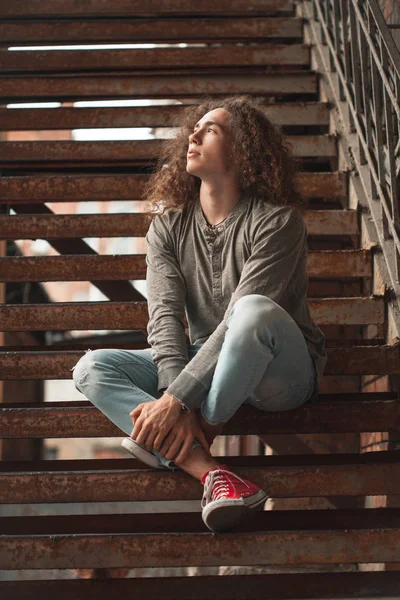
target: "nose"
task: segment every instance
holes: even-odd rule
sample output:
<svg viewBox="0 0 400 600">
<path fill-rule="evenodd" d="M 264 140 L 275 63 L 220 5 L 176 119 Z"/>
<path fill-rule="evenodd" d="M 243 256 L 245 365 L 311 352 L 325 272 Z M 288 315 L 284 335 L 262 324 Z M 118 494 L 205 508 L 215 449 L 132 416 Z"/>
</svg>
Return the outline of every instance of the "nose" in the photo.
<svg viewBox="0 0 400 600">
<path fill-rule="evenodd" d="M 200 139 L 196 136 L 198 136 L 198 130 L 194 132 L 192 132 L 189 136 L 189 143 L 191 143 L 196 140 L 196 144 L 198 143 L 198 139 Z"/>
</svg>

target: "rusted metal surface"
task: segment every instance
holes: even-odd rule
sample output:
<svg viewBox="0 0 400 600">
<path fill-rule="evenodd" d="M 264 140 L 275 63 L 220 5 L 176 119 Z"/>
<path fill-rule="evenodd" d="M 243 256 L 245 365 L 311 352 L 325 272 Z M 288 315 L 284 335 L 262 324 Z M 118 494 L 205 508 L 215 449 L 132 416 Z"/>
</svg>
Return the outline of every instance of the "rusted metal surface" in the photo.
<svg viewBox="0 0 400 600">
<path fill-rule="evenodd" d="M 268 67 L 255 69 L 248 68 L 246 73 L 228 74 L 224 73 L 206 74 L 193 70 L 187 73 L 195 77 L 182 77 L 182 74 L 159 74 L 131 76 L 131 74 L 92 76 L 88 75 L 42 76 L 0 76 L 0 101 L 5 102 L 17 99 L 20 103 L 25 99 L 46 99 L 55 98 L 59 101 L 101 98 L 105 99 L 126 98 L 195 98 L 201 95 L 215 96 L 238 93 L 244 93 L 262 95 L 313 94 L 317 92 L 317 75 L 306 71 L 283 71 L 279 73 L 270 73 Z"/>
<path fill-rule="evenodd" d="M 115 50 L 99 50 L 91 52 L 81 50 L 45 51 L 34 51 L 16 52 L 5 50 L 0 50 L 0 68 L 3 73 L 44 72 L 81 72 L 86 71 L 97 72 L 114 71 L 151 70 L 161 68 L 180 68 L 201 67 L 209 71 L 216 67 L 283 65 L 301 66 L 308 65 L 309 57 L 309 50 L 307 46 L 302 44 L 287 45 L 275 44 L 271 44 L 260 47 L 247 47 L 231 45 L 225 45 L 221 47 L 203 48 L 196 47 L 176 48 L 125 49 Z"/>
<path fill-rule="evenodd" d="M 0 329 L 4 331 L 18 331 L 22 330 L 26 331 L 43 330 L 77 330 L 116 329 L 121 330 L 146 329 L 148 321 L 148 311 L 147 302 L 106 302 L 83 302 L 53 303 L 49 305 L 38 304 L 22 305 L 0 305 Z"/>
<path fill-rule="evenodd" d="M 359 234 L 358 216 L 356 210 L 309 210 L 304 216 L 307 228 L 308 235 L 316 235 L 320 236 L 327 235 L 355 235 Z"/>
<path fill-rule="evenodd" d="M 216 535 L 211 533 L 115 534 L 87 534 L 77 535 L 71 534 L 48 536 L 3 536 L 0 540 L 0 568 L 7 569 L 74 568 L 187 566 L 194 565 L 294 565 L 368 562 L 400 561 L 400 529 L 394 528 L 352 530 L 350 522 L 347 530 L 307 531 L 280 531 L 232 532 Z"/>
<path fill-rule="evenodd" d="M 371 254 L 370 250 L 357 250 L 328 251 L 308 252 L 308 271 L 310 277 L 326 278 L 345 277 L 369 277 L 372 275 Z"/>
<path fill-rule="evenodd" d="M 142 301 L 146 298 L 131 285 L 129 281 L 121 280 L 112 285 L 109 281 L 92 281 L 91 283 L 96 287 L 109 299 L 115 301 L 123 300 L 138 301 Z M 49 239 L 50 244 L 59 254 L 73 254 L 96 255 L 97 253 L 82 239 L 73 238 Z M 24 213 L 33 211 L 37 213 L 43 213 L 50 217 L 54 217 L 52 210 L 44 204 L 36 204 L 28 206 L 23 204 L 17 206 L 15 211 Z"/>
<path fill-rule="evenodd" d="M 20 203 L 24 204 L 41 201 L 46 202 L 85 201 L 134 200 L 141 200 L 144 186 L 148 180 L 149 176 L 144 174 L 104 175 L 87 175 L 76 174 L 72 175 L 35 175 L 31 177 L 0 177 L 0 203 Z"/>
<path fill-rule="evenodd" d="M 125 349 L 137 349 L 150 348 L 150 345 L 144 341 L 134 341 L 140 337 L 144 339 L 146 334 L 138 335 L 135 329 L 132 336 L 132 331 L 128 332 L 110 332 L 105 336 L 101 336 L 94 334 L 89 336 L 89 341 L 86 336 L 77 338 L 72 338 L 64 340 L 56 340 L 51 344 L 38 344 L 12 345 L 3 346 L 1 350 L 9 352 L 32 351 L 80 351 L 84 347 L 89 347 L 94 350 L 100 348 L 115 348 L 118 343 L 118 348 Z M 375 337 L 374 340 L 366 340 L 367 344 L 376 343 Z M 132 341 L 121 341 L 123 339 Z M 381 344 L 382 340 L 377 343 Z M 104 342 L 103 338 L 107 339 Z"/>
<path fill-rule="evenodd" d="M 119 213 L 114 214 L 60 215 L 50 214 L 42 215 L 14 215 L 0 216 L 0 239 L 18 240 L 23 239 L 77 238 L 96 237 L 145 237 L 150 223 L 145 215 L 141 213 Z M 327 236 L 332 235 L 353 235 L 359 233 L 357 212 L 352 210 L 346 211 L 321 210 L 317 211 L 310 210 L 304 214 L 305 221 L 309 235 Z M 17 204 L 15 212 L 19 212 Z"/>
<path fill-rule="evenodd" d="M 246 14 L 259 15 L 283 11 L 293 13 L 293 3 L 288 0 L 219 0 L 217 5 L 214 0 L 198 0 L 195 4 L 190 0 L 151 0 L 145 4 L 140 0 L 113 0 L 112 4 L 107 0 L 86 0 L 82 3 L 71 0 L 44 0 L 39 4 L 30 0 L 19 0 L 18 4 L 12 0 L 2 0 L 0 11 L 0 18 L 5 19 L 24 19 L 81 17 L 99 18 L 110 17 L 157 17 L 162 15 L 177 16 L 184 14 L 197 15 L 211 14 L 234 15 L 238 13 L 242 15 Z"/>
<path fill-rule="evenodd" d="M 61 165 L 68 162 L 83 163 L 103 163 L 112 166 L 158 159 L 162 140 L 157 140 L 108 141 L 96 142 L 71 141 L 11 142 L 0 143 L 0 166 L 7 167 L 23 166 L 28 167 L 31 161 L 34 165 L 40 163 Z M 292 145 L 294 155 L 299 156 L 326 157 L 333 156 L 335 152 L 335 140 L 333 136 L 320 135 L 318 136 L 286 136 L 286 141 Z"/>
<path fill-rule="evenodd" d="M 16 352 L 33 351 L 37 352 L 50 351 L 77 351 L 81 350 L 83 346 L 93 349 L 108 348 L 115 348 L 118 343 L 118 348 L 125 349 L 143 349 L 151 346 L 144 341 L 132 342 L 127 342 L 121 341 L 121 339 L 130 338 L 131 332 L 123 332 L 109 332 L 107 336 L 99 336 L 94 333 L 91 337 L 90 342 L 82 343 L 81 338 L 74 337 L 68 340 L 54 341 L 53 344 L 26 344 L 22 345 L 14 344 L 8 344 L 2 348 L 3 351 L 10 352 Z M 321 329 L 327 334 L 326 343 L 326 347 L 336 347 L 341 346 L 345 347 L 360 346 L 366 347 L 375 346 L 380 346 L 385 343 L 384 336 L 381 332 L 379 338 L 367 339 L 358 337 L 350 338 L 337 337 L 337 331 L 339 326 L 334 326 L 334 333 L 330 336 L 329 326 L 321 325 Z M 137 337 L 135 329 L 134 338 L 140 337 L 144 339 L 145 335 L 144 331 Z M 359 326 L 347 326 L 352 330 L 356 329 L 359 330 Z M 378 325 L 377 328 L 381 329 L 383 325 Z M 107 343 L 102 339 L 106 337 Z M 189 343 L 189 339 L 187 335 L 187 343 Z"/>
<path fill-rule="evenodd" d="M 0 281 L 85 281 L 102 280 L 107 281 L 129 279 L 127 280 L 146 279 L 146 268 L 145 255 L 141 254 L 134 255 L 107 255 L 73 256 L 17 257 L 0 258 Z M 347 250 L 343 251 L 308 252 L 308 269 L 309 277 L 318 278 L 363 277 L 371 276 L 371 258 L 369 250 Z"/>
<path fill-rule="evenodd" d="M 145 237 L 150 223 L 145 214 L 119 213 L 113 214 L 62 215 L 24 215 L 0 216 L 0 239 L 18 240 L 23 239 L 79 238 L 96 237 Z M 16 208 L 18 213 L 18 205 Z"/>
<path fill-rule="evenodd" d="M 78 534 L 91 533 L 148 533 L 175 532 L 179 533 L 190 532 L 208 532 L 198 512 L 139 514 L 130 513 L 128 522 L 125 514 L 108 514 L 106 519 L 101 515 L 92 514 L 78 515 L 69 515 L 66 521 L 65 516 L 53 515 L 35 517 L 31 516 L 23 517 L 0 517 L 0 525 L 2 533 L 8 535 L 34 535 L 74 533 Z M 298 529 L 323 531 L 327 529 L 326 510 L 297 510 L 281 510 L 276 512 L 266 511 L 259 514 L 256 519 L 242 526 L 242 530 L 249 531 L 261 530 L 266 531 L 294 530 Z M 394 529 L 400 525 L 400 512 L 398 508 L 389 508 L 385 510 L 366 510 L 344 509 L 335 511 L 335 517 L 332 529 L 337 530 L 349 527 L 354 530 L 389 527 Z"/>
<path fill-rule="evenodd" d="M 326 338 L 325 342 L 327 347 L 336 347 L 341 346 L 345 347 L 362 346 L 380 346 L 385 343 L 384 337 L 383 333 L 379 333 L 380 337 L 375 337 L 371 339 L 356 337 L 353 338 L 349 337 L 345 338 L 338 336 L 339 327 L 337 326 L 320 326 L 326 333 Z M 359 332 L 359 326 L 347 326 L 351 334 L 355 331 Z M 381 332 L 382 325 L 377 325 L 376 329 Z M 330 329 L 333 329 L 333 334 L 330 334 Z M 68 349 L 76 349 L 74 348 L 65 348 Z"/>
<path fill-rule="evenodd" d="M 226 424 L 221 435 L 250 435 L 306 433 L 341 433 L 386 431 L 400 426 L 400 402 L 393 391 L 391 400 L 386 394 L 371 394 L 375 399 L 352 398 L 358 394 L 337 394 L 337 400 L 329 400 L 329 396 L 320 393 L 317 405 L 304 405 L 296 410 L 275 413 L 261 411 L 248 405 L 240 407 L 233 417 Z M 0 404 L 0 438 L 18 439 L 33 438 L 122 437 L 120 429 L 82 395 L 83 402 L 46 402 L 44 406 L 35 406 L 30 403 Z M 260 460 L 262 465 L 272 457 L 245 457 L 241 460 Z M 360 455 L 360 460 L 369 460 L 370 452 Z M 287 456 L 287 462 L 292 464 L 298 459 L 293 456 Z M 344 460 L 341 455 L 331 455 L 333 461 Z M 323 460 L 328 460 L 330 455 L 324 455 Z M 0 471 L 5 468 L 4 464 L 0 464 Z M 385 460 L 389 461 L 389 456 L 385 453 Z M 354 461 L 356 457 L 352 454 L 350 459 Z M 399 460 L 399 452 L 394 455 Z M 283 457 L 273 457 L 279 461 Z M 52 469 L 58 469 L 55 464 Z"/>
<path fill-rule="evenodd" d="M 340 347 L 327 348 L 328 361 L 324 373 L 325 375 L 400 374 L 399 344 L 393 345 Z M 71 378 L 70 370 L 84 352 L 67 351 L 31 352 L 0 352 L 0 379 L 67 379 Z M 148 347 L 146 343 L 143 347 Z"/>
<path fill-rule="evenodd" d="M 89 43 L 100 42 L 119 42 L 138 43 L 142 41 L 153 42 L 200 42 L 219 41 L 224 42 L 265 40 L 273 38 L 278 39 L 292 38 L 302 40 L 302 22 L 299 18 L 283 17 L 270 18 L 266 17 L 220 18 L 206 18 L 201 16 L 196 18 L 160 19 L 155 20 L 147 19 L 136 20 L 132 19 L 115 19 L 107 21 L 79 20 L 57 20 L 45 22 L 35 21 L 36 22 L 23 21 L 19 22 L 7 21 L 0 22 L 0 40 L 3 45 L 14 43 L 22 44 L 55 42 L 55 44 L 81 42 Z"/>
<path fill-rule="evenodd" d="M 107 470 L 72 471 L 68 468 L 64 471 L 33 471 L 28 467 L 27 471 L 2 472 L 0 480 L 0 503 L 5 504 L 22 503 L 98 502 L 165 501 L 192 500 L 200 499 L 203 488 L 202 484 L 182 471 L 140 470 L 118 468 Z M 350 464 L 300 465 L 270 466 L 263 468 L 236 467 L 235 472 L 241 477 L 250 480 L 268 493 L 271 498 L 313 497 L 330 496 L 333 489 L 336 495 L 352 496 L 400 494 L 400 462 L 357 464 L 357 454 Z"/>
<path fill-rule="evenodd" d="M 295 179 L 299 186 L 299 190 L 310 198 L 318 197 L 333 198 L 345 196 L 347 188 L 348 176 L 348 172 L 339 171 L 328 173 L 321 172 L 319 173 L 306 172 L 297 174 Z"/>
<path fill-rule="evenodd" d="M 81 107 L 77 108 L 65 107 L 50 110 L 41 108 L 18 110 L 0 108 L 0 130 L 40 130 L 109 127 L 166 127 L 171 117 L 181 114 L 186 105 L 123 107 L 97 108 Z M 262 109 L 269 118 L 280 125 L 329 125 L 329 109 L 327 103 L 319 102 L 288 102 L 272 104 L 265 103 Z"/>
<path fill-rule="evenodd" d="M 310 280 L 308 288 L 308 296 L 313 298 L 328 297 L 348 297 L 361 296 L 363 293 L 362 285 L 363 280 L 359 279 L 353 280 L 349 280 L 343 279 L 338 281 L 326 279 L 322 280 Z"/>
<path fill-rule="evenodd" d="M 328 325 L 341 324 L 347 325 L 354 324 L 358 324 L 362 325 L 372 323 L 377 324 L 385 322 L 385 309 L 383 297 L 374 297 L 349 298 L 347 299 L 335 298 L 313 299 L 309 301 L 310 311 L 315 322 Z"/>
<path fill-rule="evenodd" d="M 288 456 L 225 456 L 226 464 L 231 468 L 245 468 L 249 469 L 260 468 L 295 466 L 299 467 L 310 466 L 351 465 L 355 462 L 364 465 L 381 463 L 388 464 L 398 462 L 399 455 L 398 451 L 388 451 L 384 453 L 380 451 L 359 454 L 348 454 L 334 453 L 321 455 L 315 454 Z M 45 472 L 63 472 L 68 471 L 85 472 L 90 471 L 97 472 L 112 471 L 116 469 L 119 471 L 127 469 L 134 470 L 149 470 L 148 466 L 130 456 L 129 458 L 118 458 L 118 464 L 115 458 L 94 459 L 52 460 L 29 460 L 4 461 L 0 463 L 0 473 L 23 473 L 36 471 Z"/>
<path fill-rule="evenodd" d="M 344 372 L 349 373 L 365 373 L 366 367 L 370 372 L 369 374 L 384 374 L 398 373 L 400 370 L 400 345 L 398 341 L 396 344 L 377 347 L 367 347 L 355 346 L 347 348 L 342 348 L 341 355 L 332 348 L 328 348 L 328 356 L 330 361 L 329 370 L 331 374 L 339 374 Z M 376 358 L 376 362 L 365 362 L 370 360 L 374 354 Z"/>
<path fill-rule="evenodd" d="M 45 175 L 0 177 L 0 203 L 19 203 L 26 204 L 37 201 L 48 202 L 81 201 L 129 200 L 141 200 L 144 186 L 150 176 L 143 174 L 103 175 Z M 295 179 L 300 191 L 308 197 L 321 197 L 334 198 L 345 194 L 347 178 L 347 174 L 343 172 L 322 173 L 302 172 L 297 174 Z"/>
<path fill-rule="evenodd" d="M 112 255 L 70 256 L 22 257 L 0 258 L 0 280 L 7 281 L 61 281 L 128 280 L 145 279 L 146 273 L 145 255 L 135 254 L 137 255 Z"/>
<path fill-rule="evenodd" d="M 399 591 L 398 572 L 380 571 L 330 573 L 328 572 L 260 574 L 201 576 L 201 581 L 196 577 L 170 577 L 164 578 L 136 577 L 112 579 L 112 589 L 116 596 L 144 597 L 148 600 L 159 600 L 161 591 L 164 600 L 188 599 L 193 600 L 228 600 L 258 600 L 265 597 L 266 589 L 270 598 L 286 600 L 316 600 L 352 598 L 360 598 L 360 592 L 364 598 L 397 596 Z M 99 580 L 65 579 L 61 581 L 53 580 L 6 581 L 0 583 L 0 591 L 7 600 L 27 600 L 33 597 L 43 600 L 71 600 L 94 600 L 110 594 L 110 581 L 106 579 Z"/>
<path fill-rule="evenodd" d="M 107 329 L 130 330 L 134 328 L 146 330 L 148 322 L 148 311 L 147 302 L 89 302 L 52 303 L 48 305 L 38 304 L 21 305 L 17 304 L 0 305 L 0 330 L 5 331 L 88 330 Z M 338 324 L 342 325 L 359 324 L 375 324 L 384 323 L 384 299 L 377 297 L 351 298 L 346 299 L 332 298 L 309 301 L 311 316 L 317 324 Z"/>
</svg>

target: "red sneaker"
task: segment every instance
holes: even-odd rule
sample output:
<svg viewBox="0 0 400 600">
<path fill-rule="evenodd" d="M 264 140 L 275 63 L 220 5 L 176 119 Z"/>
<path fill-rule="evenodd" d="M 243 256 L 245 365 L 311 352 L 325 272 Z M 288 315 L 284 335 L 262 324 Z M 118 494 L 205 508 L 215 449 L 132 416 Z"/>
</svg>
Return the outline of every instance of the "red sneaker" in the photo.
<svg viewBox="0 0 400 600">
<path fill-rule="evenodd" d="M 205 473 L 202 478 L 204 489 L 201 503 L 203 520 L 209 529 L 215 532 L 220 532 L 228 530 L 262 509 L 266 500 L 269 498 L 268 494 L 249 481 L 243 479 L 228 469 L 227 465 L 220 465 Z"/>
</svg>

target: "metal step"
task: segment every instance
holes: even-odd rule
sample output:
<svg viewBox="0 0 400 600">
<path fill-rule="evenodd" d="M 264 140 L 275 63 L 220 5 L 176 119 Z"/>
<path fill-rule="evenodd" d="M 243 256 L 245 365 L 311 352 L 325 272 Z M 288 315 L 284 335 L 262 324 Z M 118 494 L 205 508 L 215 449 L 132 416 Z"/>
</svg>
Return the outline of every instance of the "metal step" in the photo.
<svg viewBox="0 0 400 600">
<path fill-rule="evenodd" d="M 25 239 L 59 239 L 101 237 L 145 237 L 150 226 L 146 216 L 142 214 L 124 213 L 112 214 L 63 215 L 55 214 L 32 214 L 0 216 L 0 239 L 18 240 Z M 309 236 L 359 235 L 358 218 L 357 212 L 353 210 L 325 210 L 309 210 L 304 216 Z M 31 211 L 36 211 L 34 206 Z"/>
<path fill-rule="evenodd" d="M 15 44 L 50 43 L 57 45 L 61 43 L 72 44 L 77 42 L 94 43 L 180 43 L 184 42 L 193 43 L 245 41 L 250 42 L 268 39 L 302 41 L 302 20 L 289 16 L 276 16 L 270 19 L 266 16 L 232 15 L 232 17 L 213 15 L 208 17 L 203 15 L 177 15 L 173 19 L 162 16 L 156 19 L 144 18 L 114 18 L 109 20 L 75 19 L 59 19 L 29 21 L 23 20 L 17 22 L 13 20 L 0 22 L 0 38 L 3 45 Z"/>
<path fill-rule="evenodd" d="M 0 108 L 0 130 L 18 131 L 87 128 L 149 127 L 153 128 L 166 127 L 172 118 L 178 117 L 188 105 L 185 101 L 185 104 L 157 105 L 150 106 L 102 107 L 60 107 L 51 110 L 43 108 L 18 110 Z M 321 102 L 298 102 L 265 103 L 262 108 L 269 118 L 276 123 L 283 126 L 309 125 L 320 126 L 329 126 L 329 107 L 327 103 Z M 322 172 L 315 175 L 323 176 Z"/>
<path fill-rule="evenodd" d="M 51 281 L 138 280 L 146 278 L 146 255 L 140 254 L 114 255 L 93 255 L 80 256 L 68 255 L 60 256 L 6 257 L 0 258 L 0 277 L 9 282 L 44 281 Z M 310 278 L 319 278 L 324 279 L 370 277 L 372 273 L 371 256 L 371 250 L 353 250 L 331 251 L 308 252 L 308 272 Z"/>
<path fill-rule="evenodd" d="M 15 304 L 0 305 L 0 323 L 3 331 L 29 331 L 104 330 L 124 330 L 141 329 L 146 330 L 148 323 L 148 309 L 147 302 L 91 302 L 63 302 L 47 304 L 32 304 L 27 305 Z M 384 324 L 384 298 L 375 296 L 362 298 L 337 298 L 309 299 L 310 312 L 313 319 L 318 325 L 349 325 Z M 79 323 L 75 318 L 79 312 Z"/>
<path fill-rule="evenodd" d="M 249 67 L 246 72 L 235 75 L 223 73 L 207 74 L 192 69 L 184 78 L 181 73 L 167 74 L 153 72 L 149 75 L 134 74 L 109 75 L 39 76 L 0 76 L 0 102 L 5 102 L 34 100 L 43 101 L 51 99 L 59 101 L 68 101 L 84 99 L 151 98 L 197 98 L 206 94 L 215 96 L 242 93 L 266 96 L 302 95 L 317 94 L 317 76 L 314 72 L 289 70 L 269 73 L 267 68 L 262 69 Z"/>
<path fill-rule="evenodd" d="M 211 600 L 258 600 L 265 597 L 266 589 L 270 598 L 286 600 L 312 600 L 360 598 L 362 592 L 363 598 L 384 597 L 389 600 L 398 596 L 398 572 L 388 571 L 342 572 L 338 573 L 324 572 L 300 573 L 308 567 L 297 565 L 293 566 L 257 567 L 257 574 L 244 574 L 245 568 L 235 569 L 225 568 L 225 575 L 206 575 L 187 577 L 170 576 L 153 578 L 149 576 L 133 575 L 126 579 L 120 578 L 120 573 L 109 569 L 95 569 L 90 579 L 39 580 L 0 582 L 0 593 L 8 600 L 26 600 L 32 597 L 39 597 L 43 600 L 53 600 L 55 596 L 59 600 L 92 600 L 109 596 L 111 586 L 115 596 L 143 597 L 149 600 L 159 600 L 161 589 L 163 600 L 203 600 L 207 598 Z M 272 574 L 273 570 L 281 572 Z M 242 574 L 231 574 L 237 571 Z"/>
<path fill-rule="evenodd" d="M 295 410 L 282 413 L 261 412 L 249 405 L 241 406 L 233 417 L 225 424 L 221 435 L 242 435 L 322 433 L 343 433 L 369 431 L 383 431 L 400 425 L 400 404 L 397 392 L 367 394 L 355 393 L 320 394 L 315 405 L 305 405 Z M 39 438 L 121 437 L 125 434 L 90 402 L 85 399 L 81 401 L 61 402 L 57 401 L 40 404 L 26 402 L 0 403 L 0 438 L 16 439 Z M 264 460 L 273 458 L 263 456 L 244 457 L 224 457 L 228 464 L 234 466 L 242 464 L 264 464 Z M 99 464 L 106 464 L 111 468 L 123 465 L 111 458 L 108 463 L 98 461 L 71 463 L 73 469 L 79 469 L 78 464 L 90 465 L 94 468 Z M 37 465 L 31 461 L 24 463 L 19 461 L 13 464 L 13 469 L 36 469 Z M 274 456 L 273 459 L 279 462 L 283 460 L 289 465 L 299 460 L 298 456 Z M 61 461 L 45 461 L 50 470 L 58 470 Z M 148 468 L 142 462 L 126 463 L 126 467 L 134 463 L 135 468 Z M 389 460 L 386 452 L 376 454 L 376 459 Z M 301 460 L 319 461 L 319 455 L 312 455 Z M 340 456 L 326 454 L 324 461 L 330 456 L 333 461 L 342 460 Z M 369 453 L 358 455 L 357 460 L 369 460 Z M 0 471 L 9 469 L 8 463 L 4 462 L 0 464 Z M 400 457 L 394 454 L 396 460 Z"/>
<path fill-rule="evenodd" d="M 63 471 L 63 461 L 57 460 L 57 471 L 43 461 L 41 468 L 2 472 L 0 480 L 0 500 L 1 504 L 32 503 L 111 502 L 200 500 L 203 489 L 201 482 L 187 476 L 186 472 L 157 469 L 136 469 L 122 466 L 119 459 L 114 459 L 115 465 L 110 469 L 101 469 L 101 460 L 98 460 L 98 468 L 72 471 L 67 460 Z M 235 473 L 240 477 L 251 481 L 269 494 L 269 498 L 321 497 L 330 496 L 333 489 L 336 495 L 355 496 L 393 494 L 400 494 L 400 467 L 399 452 L 393 457 L 381 458 L 389 452 L 366 453 L 359 460 L 360 454 L 354 454 L 344 464 L 338 455 L 334 455 L 337 460 L 333 465 L 330 457 L 327 465 L 320 459 L 325 455 L 319 455 L 316 464 L 297 464 L 279 465 L 274 462 L 274 457 L 266 456 L 262 467 L 235 466 Z M 397 526 L 400 534 L 400 508 Z M 373 461 L 373 454 L 379 455 L 377 461 Z"/>
<path fill-rule="evenodd" d="M 143 189 L 149 178 L 148 174 L 132 174 L 118 175 L 91 175 L 87 174 L 59 175 L 5 176 L 0 178 L 0 204 L 9 204 L 19 203 L 26 204 L 34 202 L 97 201 L 141 200 Z M 300 192 L 311 198 L 317 197 L 334 198 L 346 196 L 348 174 L 343 171 L 314 173 L 302 172 L 297 174 L 296 179 Z"/>
<path fill-rule="evenodd" d="M 292 518 L 286 527 L 282 519 L 275 522 L 276 514 L 265 512 L 257 514 L 252 524 L 243 525 L 234 532 L 216 535 L 201 527 L 201 516 L 196 514 L 199 531 L 178 530 L 174 527 L 157 531 L 136 533 L 134 520 L 124 533 L 59 533 L 39 535 L 5 535 L 0 537 L 0 567 L 8 569 L 67 569 L 72 568 L 149 567 L 243 565 L 303 565 L 366 562 L 393 562 L 397 559 L 400 540 L 400 510 L 362 509 L 364 523 L 360 528 L 355 525 L 354 513 L 350 512 L 337 522 L 324 511 L 325 528 L 316 527 L 322 517 L 314 510 L 308 519 L 308 528 L 304 529 L 304 515 L 299 515 L 296 523 Z M 379 528 L 372 513 L 377 513 Z M 281 529 L 276 529 L 277 522 L 281 525 Z M 163 476 L 157 473 L 159 480 Z M 127 481 L 126 488 L 131 484 Z"/>
<path fill-rule="evenodd" d="M 113 166 L 134 164 L 138 165 L 147 164 L 149 160 L 154 160 L 158 159 L 162 140 L 108 141 L 97 142 L 75 141 L 8 142 L 0 143 L 0 167 L 7 168 L 13 168 L 22 167 L 29 170 L 43 164 L 48 168 L 59 168 L 65 165 L 105 165 L 109 167 Z M 303 157 L 327 158 L 336 156 L 336 142 L 335 137 L 330 135 L 299 136 L 286 136 L 286 141 L 293 146 L 293 155 Z"/>
<path fill-rule="evenodd" d="M 115 0 L 111 3 L 107 0 L 87 0 L 83 3 L 78 3 L 74 0 L 44 0 L 38 5 L 30 0 L 20 0 L 17 4 L 12 0 L 2 0 L 1 13 L 3 19 L 22 20 L 81 18 L 100 19 L 107 17 L 141 17 L 158 17 L 163 16 L 175 17 L 187 14 L 194 16 L 207 14 L 228 16 L 249 14 L 257 16 L 265 14 L 282 12 L 293 13 L 293 2 L 289 0 L 221 0 L 217 3 L 213 0 L 199 0 L 195 3 L 190 0 L 166 0 L 144 3 L 140 0 Z"/>
<path fill-rule="evenodd" d="M 400 362 L 399 357 L 400 341 L 392 345 L 327 347 L 328 361 L 323 375 L 369 375 L 400 374 Z M 22 351 L 20 352 L 0 352 L 0 378 L 4 380 L 49 379 L 71 379 L 71 369 L 84 353 L 80 351 L 51 351 L 45 352 L 37 351 Z M 134 344 L 135 348 L 149 347 L 147 344 Z"/>
<path fill-rule="evenodd" d="M 309 48 L 304 44 L 263 44 L 258 47 L 247 47 L 230 44 L 225 44 L 220 47 L 151 48 L 143 49 L 115 50 L 107 49 L 91 52 L 80 50 L 65 50 L 12 52 L 7 50 L 0 50 L 0 70 L 6 74 L 39 73 L 89 72 L 136 71 L 153 71 L 159 69 L 184 69 L 201 68 L 208 72 L 218 68 L 254 67 L 271 66 L 307 66 L 309 62 Z"/>
</svg>

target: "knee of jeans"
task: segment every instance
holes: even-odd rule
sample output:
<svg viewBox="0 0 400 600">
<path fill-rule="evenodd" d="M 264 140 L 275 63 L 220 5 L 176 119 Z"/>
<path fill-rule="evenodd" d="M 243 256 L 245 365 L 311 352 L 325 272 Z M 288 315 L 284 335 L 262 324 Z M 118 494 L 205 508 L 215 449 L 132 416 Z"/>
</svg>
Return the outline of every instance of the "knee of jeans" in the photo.
<svg viewBox="0 0 400 600">
<path fill-rule="evenodd" d="M 227 325 L 232 324 L 232 317 L 236 315 L 235 321 L 241 326 L 243 326 L 248 329 L 263 327 L 271 322 L 275 322 L 277 314 L 283 309 L 268 297 L 258 294 L 248 294 L 250 295 L 243 296 L 236 301 L 228 318 Z"/>
<path fill-rule="evenodd" d="M 95 360 L 95 357 L 99 358 L 98 354 L 104 352 L 104 349 L 98 349 L 93 351 L 90 349 L 84 351 L 85 352 L 74 366 L 70 370 L 73 372 L 72 377 L 76 388 L 79 390 L 79 385 L 83 385 L 89 376 Z"/>
<path fill-rule="evenodd" d="M 100 349 L 93 350 L 87 349 L 85 353 L 71 369 L 73 373 L 73 379 L 76 387 L 79 390 L 78 386 L 84 384 L 96 364 L 97 363 L 108 364 L 112 363 L 113 349 Z"/>
<path fill-rule="evenodd" d="M 79 389 L 79 384 L 83 383 L 85 379 L 86 379 L 88 375 L 87 360 L 86 358 L 87 354 L 93 352 L 89 348 L 85 353 L 71 369 L 72 373 L 72 378 L 74 382 L 76 389 L 80 390 Z"/>
</svg>

